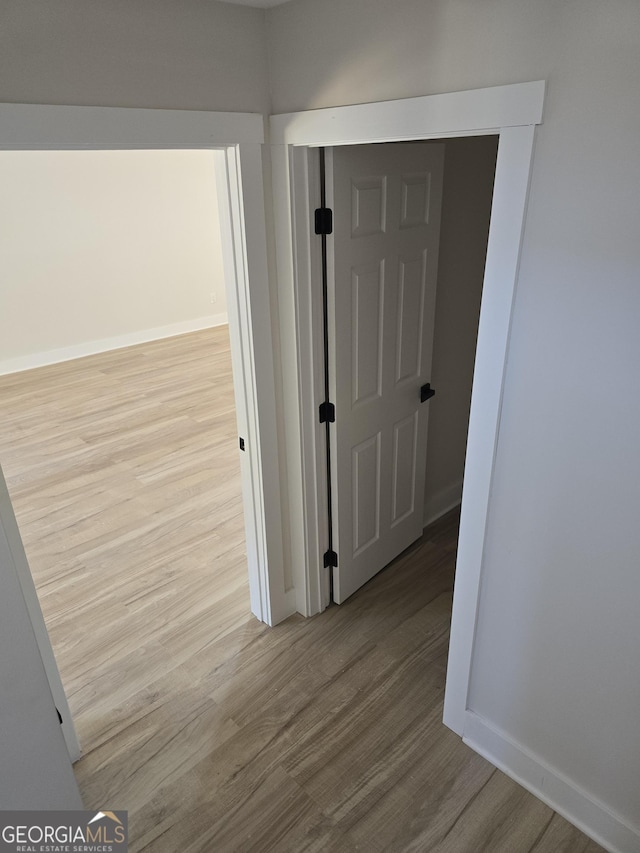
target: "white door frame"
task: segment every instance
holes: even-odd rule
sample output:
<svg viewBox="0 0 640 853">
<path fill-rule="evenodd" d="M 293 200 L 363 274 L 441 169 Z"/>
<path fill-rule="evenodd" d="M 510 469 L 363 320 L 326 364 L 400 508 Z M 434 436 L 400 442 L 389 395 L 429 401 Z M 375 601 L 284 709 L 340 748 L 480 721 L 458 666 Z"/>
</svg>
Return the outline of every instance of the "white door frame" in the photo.
<svg viewBox="0 0 640 853">
<path fill-rule="evenodd" d="M 262 163 L 264 116 L 254 114 L 16 104 L 0 104 L 0 150 L 215 149 L 224 265 L 226 275 L 236 407 L 239 433 L 245 440 L 245 453 L 240 452 L 251 609 L 257 618 L 273 626 L 293 610 L 292 593 L 285 590 L 277 427 L 275 411 L 275 387 Z M 48 673 L 54 694 L 59 693 L 59 675 L 50 668 Z M 70 732 L 67 741 L 72 756 L 77 758 L 77 742 Z M 45 639 L 40 652 L 49 660 Z"/>
<path fill-rule="evenodd" d="M 532 161 L 535 125 L 541 123 L 545 87 L 544 80 L 477 90 L 287 114 L 271 117 L 271 132 L 281 328 L 295 330 L 295 335 L 283 336 L 283 377 L 286 410 L 299 416 L 287 419 L 286 447 L 291 530 L 300 532 L 291 542 L 298 610 L 307 616 L 321 611 L 328 604 L 328 578 L 321 559 L 327 540 L 325 502 L 323 433 L 316 418 L 317 406 L 322 399 L 322 377 L 318 248 L 311 234 L 314 207 L 318 206 L 316 191 L 318 166 L 313 147 L 498 134 L 499 142 L 474 375 L 464 481 L 444 719 L 449 728 L 463 735 L 479 598 L 485 534 L 499 424 L 507 349 Z"/>
<path fill-rule="evenodd" d="M 2 577 L 2 596 L 10 598 L 17 620 L 11 630 L 10 641 L 15 640 L 15 648 L 7 649 L 3 646 L 3 658 L 12 661 L 15 668 L 18 656 L 25 671 L 20 671 L 21 680 L 26 676 L 27 682 L 16 686 L 21 699 L 14 706 L 18 713 L 23 709 L 19 705 L 26 700 L 38 713 L 37 725 L 33 729 L 34 719 L 22 735 L 29 743 L 12 743 L 8 756 L 12 753 L 26 770 L 26 775 L 18 772 L 22 779 L 10 780 L 24 795 L 27 780 L 44 779 L 43 772 L 53 775 L 58 791 L 48 793 L 49 803 L 57 799 L 67 808 L 82 808 L 81 799 L 71 766 L 80 756 L 80 747 L 49 639 L 1 467 L 0 468 L 0 557 Z M 44 736 L 48 742 L 45 754 L 38 746 Z M 12 728 L 16 721 L 10 721 L 9 730 L 19 737 L 20 728 Z M 17 697 L 8 696 L 9 708 Z M 12 771 L 9 757 L 9 772 L 16 772 L 16 767 Z M 42 666 L 38 666 L 38 654 Z M 50 696 L 46 695 L 48 685 Z M 36 647 L 31 642 L 32 636 Z"/>
<path fill-rule="evenodd" d="M 81 756 L 81 750 L 65 692 L 58 672 L 57 665 L 47 631 L 33 579 L 28 564 L 3 472 L 0 465 L 0 525 L 4 532 L 11 556 L 12 564 L 18 579 L 47 679 L 54 704 L 62 719 L 61 729 L 71 761 L 75 763 Z"/>
</svg>

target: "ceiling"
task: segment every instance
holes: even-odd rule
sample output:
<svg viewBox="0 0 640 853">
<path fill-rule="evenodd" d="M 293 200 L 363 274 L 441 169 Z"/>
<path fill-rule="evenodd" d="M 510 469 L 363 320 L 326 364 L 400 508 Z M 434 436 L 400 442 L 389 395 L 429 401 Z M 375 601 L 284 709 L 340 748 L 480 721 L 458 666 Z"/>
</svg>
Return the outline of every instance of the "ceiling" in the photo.
<svg viewBox="0 0 640 853">
<path fill-rule="evenodd" d="M 252 6 L 258 8 L 269 8 L 289 2 L 289 0 L 224 0 L 224 2 L 234 3 L 240 5 Z"/>
</svg>

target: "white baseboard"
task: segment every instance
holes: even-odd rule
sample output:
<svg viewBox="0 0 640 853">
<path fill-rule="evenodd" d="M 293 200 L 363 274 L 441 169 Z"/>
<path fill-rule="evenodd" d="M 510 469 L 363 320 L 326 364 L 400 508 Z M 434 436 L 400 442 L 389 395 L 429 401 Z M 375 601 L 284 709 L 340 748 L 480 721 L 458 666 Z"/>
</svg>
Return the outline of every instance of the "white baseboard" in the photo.
<svg viewBox="0 0 640 853">
<path fill-rule="evenodd" d="M 453 508 L 460 504 L 462 496 L 462 479 L 443 489 L 426 499 L 424 510 L 424 522 L 423 526 L 426 527 L 434 522 Z"/>
<path fill-rule="evenodd" d="M 226 312 L 190 320 L 102 339 L 85 342 L 58 349 L 34 353 L 29 355 L 11 358 L 0 361 L 0 375 L 15 373 L 99 353 L 135 345 L 226 324 L 228 320 Z"/>
<path fill-rule="evenodd" d="M 547 765 L 472 711 L 467 710 L 466 714 L 463 739 L 469 746 L 552 808 L 583 832 L 611 853 L 637 853 L 640 849 L 640 827 L 634 827 L 560 773 Z"/>
</svg>

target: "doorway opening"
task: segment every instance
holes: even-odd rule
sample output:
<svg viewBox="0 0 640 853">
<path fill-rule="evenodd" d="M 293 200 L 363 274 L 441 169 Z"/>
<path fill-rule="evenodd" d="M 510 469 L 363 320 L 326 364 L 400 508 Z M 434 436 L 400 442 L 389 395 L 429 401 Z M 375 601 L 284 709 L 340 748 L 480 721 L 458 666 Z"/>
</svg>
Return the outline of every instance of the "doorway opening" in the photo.
<svg viewBox="0 0 640 853">
<path fill-rule="evenodd" d="M 464 737 L 487 520 L 500 418 L 508 339 L 524 223 L 536 125 L 542 121 L 545 81 L 491 88 L 275 116 L 271 119 L 281 313 L 295 317 L 296 338 L 290 342 L 289 356 L 296 368 L 284 390 L 290 406 L 299 413 L 299 422 L 290 425 L 286 441 L 291 528 L 304 530 L 304 535 L 292 543 L 298 610 L 307 615 L 320 611 L 328 604 L 329 590 L 321 560 L 326 540 L 325 493 L 321 475 L 325 464 L 321 433 L 316 422 L 316 389 L 322 386 L 314 318 L 320 316 L 316 270 L 321 268 L 309 229 L 317 206 L 318 169 L 314 150 L 319 147 L 498 134 L 499 142 L 479 326 L 466 457 L 444 716 L 445 724 Z"/>
<path fill-rule="evenodd" d="M 274 379 L 273 352 L 270 318 L 265 227 L 263 215 L 262 145 L 264 138 L 262 118 L 253 115 L 155 110 L 0 104 L 0 149 L 7 151 L 41 150 L 210 149 L 214 155 L 218 193 L 225 279 L 232 284 L 227 293 L 238 429 L 245 445 L 245 453 L 239 453 L 242 484 L 251 611 L 261 620 L 271 624 L 280 618 L 279 608 L 285 593 L 282 572 L 282 536 L 277 445 L 277 426 L 272 412 Z M 68 707 L 26 561 L 21 561 L 19 576 L 53 696 L 61 712 L 63 729 L 71 757 L 77 758 L 79 752 Z M 264 494 L 268 493 L 273 501 L 267 507 Z M 263 394 L 269 403 L 262 406 Z"/>
<path fill-rule="evenodd" d="M 497 135 L 434 141 L 376 144 L 319 150 L 319 165 L 331 222 L 330 233 L 323 237 L 323 279 L 327 279 L 323 301 L 325 395 L 332 417 L 326 420 L 328 533 L 332 544 L 323 561 L 329 568 L 330 599 L 339 604 L 422 536 L 422 530 L 460 503 L 477 334 L 497 153 Z"/>
<path fill-rule="evenodd" d="M 178 637 L 184 651 L 201 621 L 208 623 L 212 639 L 250 616 L 239 455 L 213 158 L 210 151 L 67 151 L 0 153 L 3 179 L 6 298 L 13 304 L 12 323 L 3 338 L 4 355 L 21 347 L 34 360 L 56 363 L 0 376 L 0 395 L 4 401 L 0 457 L 68 699 L 86 751 L 94 748 L 102 733 L 87 717 L 111 718 L 115 683 L 121 698 L 141 691 L 154 668 L 141 669 L 132 663 L 141 653 L 164 646 L 169 669 Z M 82 349 L 103 351 L 63 361 L 58 357 L 84 354 Z"/>
</svg>

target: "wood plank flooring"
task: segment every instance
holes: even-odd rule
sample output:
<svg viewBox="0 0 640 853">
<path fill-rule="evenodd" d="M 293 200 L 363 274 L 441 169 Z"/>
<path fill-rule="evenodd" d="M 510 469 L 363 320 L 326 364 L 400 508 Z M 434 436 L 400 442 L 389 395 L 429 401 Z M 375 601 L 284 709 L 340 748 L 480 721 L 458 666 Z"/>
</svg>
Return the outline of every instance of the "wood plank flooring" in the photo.
<svg viewBox="0 0 640 853">
<path fill-rule="evenodd" d="M 457 526 L 455 512 L 427 530 L 422 540 L 347 602 L 308 621 L 294 616 L 273 630 L 259 623 L 249 613 L 228 331 L 223 327 L 0 378 L 0 456 L 84 752 L 74 768 L 87 808 L 128 809 L 132 850 L 159 853 L 208 853 L 280 851 L 436 851 L 440 853 L 597 853 L 601 848 L 467 747 L 441 723 Z"/>
</svg>

